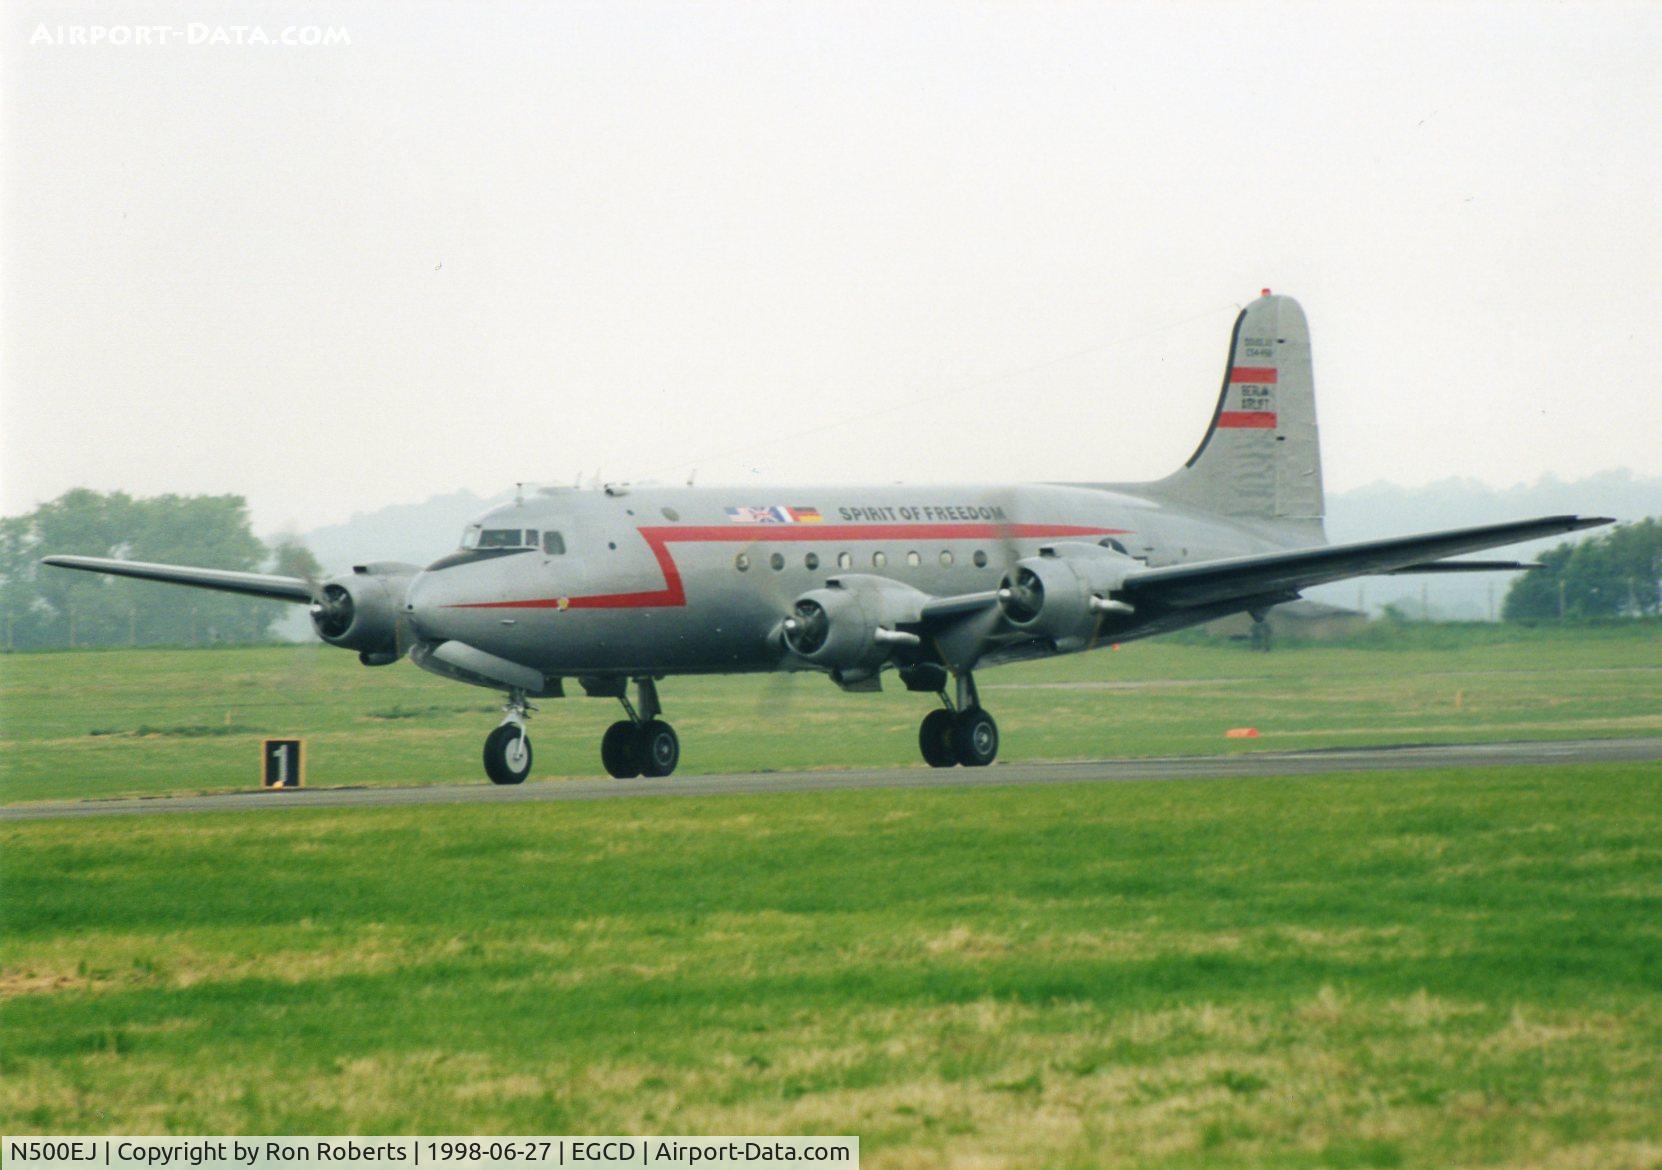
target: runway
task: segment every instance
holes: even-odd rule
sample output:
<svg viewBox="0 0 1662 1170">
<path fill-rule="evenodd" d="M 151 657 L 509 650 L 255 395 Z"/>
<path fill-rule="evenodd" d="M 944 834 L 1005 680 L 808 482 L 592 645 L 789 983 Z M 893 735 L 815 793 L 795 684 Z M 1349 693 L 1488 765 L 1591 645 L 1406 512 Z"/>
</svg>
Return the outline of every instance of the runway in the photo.
<svg viewBox="0 0 1662 1170">
<path fill-rule="evenodd" d="M 497 787 L 484 782 L 413 787 L 345 787 L 190 796 L 102 799 L 34 803 L 0 808 L 0 820 L 13 821 L 109 816 L 466 804 L 507 804 L 868 789 L 923 789 L 1080 783 L 1233 779 L 1439 768 L 1662 761 L 1662 737 L 1651 738 L 1397 746 L 1075 762 L 1016 763 L 980 769 L 918 767 L 864 770 L 691 775 L 664 779 L 533 781 L 517 787 Z"/>
</svg>

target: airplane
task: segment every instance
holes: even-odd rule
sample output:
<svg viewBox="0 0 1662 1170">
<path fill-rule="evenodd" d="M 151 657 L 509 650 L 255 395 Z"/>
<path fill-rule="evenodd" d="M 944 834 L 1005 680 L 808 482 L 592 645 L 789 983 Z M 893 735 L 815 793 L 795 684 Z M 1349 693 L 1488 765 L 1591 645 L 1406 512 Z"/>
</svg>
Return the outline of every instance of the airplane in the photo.
<svg viewBox="0 0 1662 1170">
<path fill-rule="evenodd" d="M 1563 515 L 1351 543 L 1327 543 L 1309 328 L 1297 301 L 1264 289 L 1236 318 L 1217 406 L 1195 453 L 1171 475 L 1146 483 L 1031 483 L 1019 485 L 692 487 L 611 484 L 602 490 L 544 489 L 487 512 L 466 526 L 459 549 L 426 565 L 366 562 L 326 581 L 80 556 L 46 556 L 51 565 L 307 604 L 318 637 L 378 667 L 409 657 L 422 670 L 506 694 L 505 716 L 484 742 L 484 771 L 494 784 L 520 784 L 531 771 L 530 699 L 564 697 L 569 681 L 590 697 L 618 699 L 625 713 L 601 738 L 601 764 L 614 778 L 669 776 L 678 765 L 681 745 L 659 702 L 658 681 L 683 675 L 817 671 L 847 692 L 878 691 L 889 671 L 910 691 L 937 697 L 918 729 L 920 753 L 930 767 L 989 766 L 998 754 L 1001 735 L 975 684 L 981 667 L 1089 650 L 1164 633 L 1245 611 L 1255 617 L 1317 585 L 1364 575 L 1531 568 L 1514 561 L 1449 560 L 1463 554 L 1606 524 L 1609 518 Z"/>
</svg>

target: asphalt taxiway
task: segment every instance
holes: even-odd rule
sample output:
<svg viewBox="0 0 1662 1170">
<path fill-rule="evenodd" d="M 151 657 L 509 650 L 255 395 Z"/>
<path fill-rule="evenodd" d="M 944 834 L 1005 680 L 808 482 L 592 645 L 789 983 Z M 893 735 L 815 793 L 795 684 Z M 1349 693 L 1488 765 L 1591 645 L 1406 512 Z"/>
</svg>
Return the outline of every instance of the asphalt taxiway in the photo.
<svg viewBox="0 0 1662 1170">
<path fill-rule="evenodd" d="M 405 787 L 382 786 L 313 788 L 298 790 L 41 802 L 0 807 L 0 820 L 11 821 L 108 816 L 465 804 L 504 804 L 889 788 L 914 789 L 1071 783 L 1233 779 L 1439 768 L 1662 761 L 1662 737 L 1650 738 L 1391 746 L 1324 750 L 1070 762 L 1021 762 L 976 769 L 889 768 L 885 769 L 675 776 L 667 779 L 533 781 L 517 787 L 497 787 L 485 782 Z"/>
</svg>

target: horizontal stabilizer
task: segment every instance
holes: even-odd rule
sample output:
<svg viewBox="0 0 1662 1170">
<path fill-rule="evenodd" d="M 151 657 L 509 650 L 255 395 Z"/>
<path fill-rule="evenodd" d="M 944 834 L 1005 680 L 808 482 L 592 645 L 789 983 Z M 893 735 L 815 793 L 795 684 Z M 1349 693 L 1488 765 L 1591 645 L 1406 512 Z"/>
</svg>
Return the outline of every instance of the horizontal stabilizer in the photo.
<svg viewBox="0 0 1662 1170">
<path fill-rule="evenodd" d="M 1179 608 L 1196 607 L 1246 599 L 1290 595 L 1308 587 L 1359 576 L 1382 574 L 1446 557 L 1556 535 L 1613 522 L 1602 517 L 1553 516 L 1536 519 L 1380 540 L 1328 545 L 1142 570 L 1128 575 L 1120 592 L 1130 602 L 1144 601 Z"/>
<path fill-rule="evenodd" d="M 210 569 L 83 556 L 53 555 L 41 559 L 47 565 L 240 594 L 290 602 L 310 602 L 314 597 L 314 586 L 304 579 L 239 571 Z"/>
</svg>

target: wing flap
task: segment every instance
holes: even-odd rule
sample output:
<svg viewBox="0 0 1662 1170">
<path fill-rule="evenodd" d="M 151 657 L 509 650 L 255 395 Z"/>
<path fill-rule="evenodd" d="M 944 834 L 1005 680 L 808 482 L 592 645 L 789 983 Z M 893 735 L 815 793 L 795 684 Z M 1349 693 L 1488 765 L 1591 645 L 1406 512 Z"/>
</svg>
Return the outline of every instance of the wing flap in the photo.
<svg viewBox="0 0 1662 1170">
<path fill-rule="evenodd" d="M 300 578 L 227 570 L 199 568 L 96 557 L 56 555 L 42 558 L 42 563 L 50 566 L 74 569 L 299 603 L 313 601 L 314 589 L 310 583 Z"/>
<path fill-rule="evenodd" d="M 1274 552 L 1137 571 L 1127 576 L 1121 591 L 1127 599 L 1184 608 L 1280 593 L 1291 593 L 1310 587 L 1357 576 L 1385 574 L 1449 557 L 1611 523 L 1603 517 L 1553 516 L 1521 521 L 1394 538 Z"/>
</svg>

